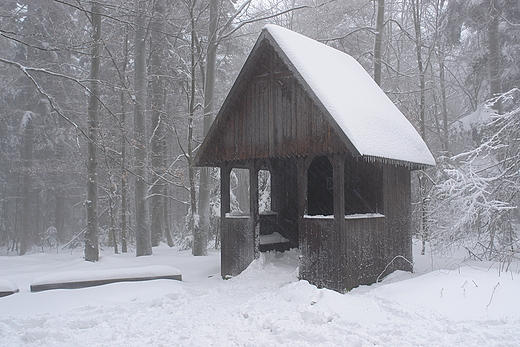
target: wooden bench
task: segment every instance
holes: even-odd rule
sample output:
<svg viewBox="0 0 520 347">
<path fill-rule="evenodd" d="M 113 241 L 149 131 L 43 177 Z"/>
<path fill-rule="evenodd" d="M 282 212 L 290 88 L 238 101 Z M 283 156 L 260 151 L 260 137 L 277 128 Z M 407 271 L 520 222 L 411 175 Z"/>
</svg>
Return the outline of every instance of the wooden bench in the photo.
<svg viewBox="0 0 520 347">
<path fill-rule="evenodd" d="M 0 279 L 0 297 L 3 297 L 11 295 L 19 292 L 18 286 L 14 283 L 10 281 L 6 280 Z"/>
<path fill-rule="evenodd" d="M 90 271 L 63 272 L 46 275 L 34 278 L 30 287 L 31 292 L 37 292 L 55 289 L 74 289 L 83 288 L 121 282 L 149 281 L 150 280 L 165 279 L 182 281 L 182 276 L 181 271 L 173 267 L 160 265 L 162 266 L 147 266 L 134 268 L 112 269 L 108 270 Z"/>
</svg>

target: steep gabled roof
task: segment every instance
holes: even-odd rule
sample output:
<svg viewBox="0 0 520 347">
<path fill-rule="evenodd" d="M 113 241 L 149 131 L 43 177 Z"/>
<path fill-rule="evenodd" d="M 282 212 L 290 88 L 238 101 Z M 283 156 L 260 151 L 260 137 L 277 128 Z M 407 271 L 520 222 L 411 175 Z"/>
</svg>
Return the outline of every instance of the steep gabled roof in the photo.
<svg viewBox="0 0 520 347">
<path fill-rule="evenodd" d="M 198 158 L 219 124 L 219 118 L 230 102 L 230 98 L 244 80 L 244 76 L 255 61 L 254 56 L 260 43 L 266 38 L 309 95 L 325 114 L 344 142 L 354 155 L 408 164 L 413 167 L 435 165 L 435 160 L 426 145 L 413 126 L 386 95 L 357 61 L 347 54 L 287 29 L 274 25 L 266 25 L 238 78 L 197 155 Z"/>
</svg>

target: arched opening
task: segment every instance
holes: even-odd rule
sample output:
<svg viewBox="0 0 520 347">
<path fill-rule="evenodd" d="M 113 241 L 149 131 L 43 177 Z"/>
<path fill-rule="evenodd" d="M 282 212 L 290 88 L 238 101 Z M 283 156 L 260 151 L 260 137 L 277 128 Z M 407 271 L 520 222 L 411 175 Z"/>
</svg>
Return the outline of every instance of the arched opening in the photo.
<svg viewBox="0 0 520 347">
<path fill-rule="evenodd" d="M 258 173 L 258 188 L 259 210 L 259 214 L 267 213 L 272 211 L 271 184 L 271 174 L 269 170 L 261 169 Z"/>
<path fill-rule="evenodd" d="M 236 215 L 249 215 L 250 211 L 250 193 L 249 170 L 240 168 L 232 168 L 230 175 L 230 210 L 231 214 Z"/>
<path fill-rule="evenodd" d="M 334 214 L 333 193 L 333 167 L 329 160 L 326 156 L 322 156 L 314 158 L 308 170 L 308 215 L 323 215 L 325 216 Z"/>
</svg>

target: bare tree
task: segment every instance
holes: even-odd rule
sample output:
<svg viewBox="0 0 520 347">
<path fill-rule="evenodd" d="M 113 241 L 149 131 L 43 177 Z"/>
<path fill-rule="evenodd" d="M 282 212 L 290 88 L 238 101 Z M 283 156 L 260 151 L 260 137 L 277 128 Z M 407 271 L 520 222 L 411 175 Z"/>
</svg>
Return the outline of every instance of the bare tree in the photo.
<svg viewBox="0 0 520 347">
<path fill-rule="evenodd" d="M 217 51 L 217 27 L 219 15 L 219 0 L 210 0 L 209 36 L 206 60 L 204 96 L 204 118 L 203 131 L 204 137 L 208 132 L 214 119 L 215 101 L 214 99 L 215 89 L 216 51 Z M 199 226 L 194 236 L 193 255 L 207 255 L 207 246 L 210 227 L 210 187 L 211 175 L 210 168 L 205 167 L 201 169 L 200 175 L 199 196 Z"/>
<path fill-rule="evenodd" d="M 99 259 L 98 236 L 98 199 L 97 152 L 99 125 L 98 114 L 100 93 L 99 88 L 100 65 L 101 43 L 101 5 L 96 1 L 91 1 L 92 36 L 91 62 L 90 81 L 90 91 L 88 107 L 88 140 L 87 147 L 88 151 L 87 160 L 87 167 L 88 171 L 87 182 L 87 199 L 86 203 L 87 215 L 87 227 L 85 235 L 85 260 L 90 261 L 96 261 Z"/>
<path fill-rule="evenodd" d="M 152 180 L 150 190 L 150 201 L 152 246 L 158 246 L 164 234 L 164 191 L 166 186 L 163 177 L 165 173 L 164 164 L 164 154 L 165 150 L 164 139 L 165 135 L 164 114 L 165 92 L 163 80 L 164 80 L 164 74 L 162 68 L 162 62 L 166 48 L 166 42 L 162 33 L 163 27 L 164 6 L 162 0 L 155 0 L 153 8 L 153 16 L 151 25 L 150 66 L 151 88 L 151 124 L 152 132 L 150 141 L 151 145 Z"/>
<path fill-rule="evenodd" d="M 135 92 L 134 115 L 134 165 L 136 181 L 135 185 L 136 225 L 136 256 L 148 255 L 152 254 L 151 234 L 149 226 L 148 205 L 147 192 L 148 194 L 147 173 L 147 152 L 146 129 L 146 120 L 145 116 L 146 110 L 147 77 L 146 64 L 146 35 L 145 20 L 146 0 L 136 0 L 136 8 L 134 46 L 134 86 Z"/>
</svg>

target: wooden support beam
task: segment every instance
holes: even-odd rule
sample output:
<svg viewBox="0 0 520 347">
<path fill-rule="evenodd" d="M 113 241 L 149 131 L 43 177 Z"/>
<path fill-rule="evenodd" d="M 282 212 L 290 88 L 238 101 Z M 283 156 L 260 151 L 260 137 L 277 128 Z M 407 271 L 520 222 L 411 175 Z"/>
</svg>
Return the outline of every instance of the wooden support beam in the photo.
<svg viewBox="0 0 520 347">
<path fill-rule="evenodd" d="M 229 163 L 225 163 L 220 167 L 221 191 L 221 266 L 221 274 L 224 279 L 227 276 L 231 275 L 231 268 L 232 266 L 230 260 L 232 249 L 232 240 L 230 240 L 229 227 L 226 215 L 230 210 L 230 173 L 232 169 L 232 165 Z"/>
<path fill-rule="evenodd" d="M 259 199 L 258 184 L 258 173 L 263 162 L 259 160 L 253 160 L 249 168 L 250 182 L 250 229 L 254 234 L 254 250 L 255 258 L 258 258 L 260 254 L 259 248 L 260 244 L 259 217 L 259 204 L 258 197 Z"/>
<path fill-rule="evenodd" d="M 336 279 L 335 288 L 341 291 L 352 287 L 349 267 L 351 264 L 348 259 L 350 255 L 348 251 L 349 239 L 349 235 L 346 229 L 345 212 L 346 208 L 345 193 L 345 176 L 346 154 L 334 154 L 329 156 L 333 167 L 333 185 L 334 223 L 334 237 L 335 239 L 333 252 L 335 260 L 339 265 L 337 271 L 334 275 Z"/>
</svg>

